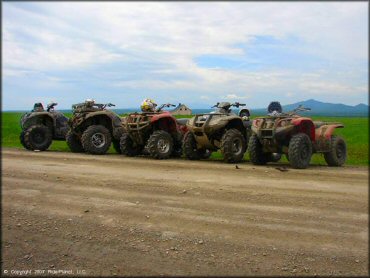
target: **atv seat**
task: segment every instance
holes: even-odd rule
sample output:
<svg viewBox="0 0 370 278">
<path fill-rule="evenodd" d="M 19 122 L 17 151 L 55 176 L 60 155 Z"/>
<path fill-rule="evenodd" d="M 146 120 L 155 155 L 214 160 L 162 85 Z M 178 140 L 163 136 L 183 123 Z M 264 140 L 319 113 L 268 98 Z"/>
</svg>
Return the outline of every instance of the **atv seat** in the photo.
<svg viewBox="0 0 370 278">
<path fill-rule="evenodd" d="M 179 118 L 181 119 L 176 119 L 176 122 L 180 125 L 186 125 L 188 121 L 188 118 Z"/>
<path fill-rule="evenodd" d="M 326 123 L 319 121 L 315 121 L 313 122 L 315 127 L 315 128 L 319 128 Z"/>
</svg>

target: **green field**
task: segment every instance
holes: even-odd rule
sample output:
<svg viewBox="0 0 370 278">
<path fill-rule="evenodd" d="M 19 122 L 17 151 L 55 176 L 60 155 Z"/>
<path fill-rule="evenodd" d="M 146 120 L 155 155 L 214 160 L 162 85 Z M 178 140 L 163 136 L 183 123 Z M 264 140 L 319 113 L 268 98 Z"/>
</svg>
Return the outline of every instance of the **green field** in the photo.
<svg viewBox="0 0 370 278">
<path fill-rule="evenodd" d="M 369 136 L 368 119 L 367 117 L 362 117 L 358 118 L 352 117 L 312 117 L 316 120 L 331 121 L 341 122 L 345 125 L 345 129 L 337 129 L 336 134 L 340 135 L 346 139 L 348 151 L 348 156 L 347 165 L 368 165 L 369 161 L 368 136 Z M 21 131 L 20 124 L 19 124 L 22 113 L 8 112 L 2 112 L 2 147 L 12 147 L 23 148 L 19 141 L 19 135 Z M 68 147 L 64 141 L 54 141 L 49 150 L 60 151 L 69 151 Z M 314 155 L 312 159 L 312 164 L 325 165 L 326 164 L 322 155 Z M 213 159 L 220 159 L 221 155 L 215 152 L 212 156 Z M 109 152 L 114 153 L 113 147 Z M 245 159 L 248 160 L 248 155 L 246 154 Z M 66 114 L 69 118 L 71 115 Z M 284 157 L 282 161 L 286 161 Z"/>
</svg>

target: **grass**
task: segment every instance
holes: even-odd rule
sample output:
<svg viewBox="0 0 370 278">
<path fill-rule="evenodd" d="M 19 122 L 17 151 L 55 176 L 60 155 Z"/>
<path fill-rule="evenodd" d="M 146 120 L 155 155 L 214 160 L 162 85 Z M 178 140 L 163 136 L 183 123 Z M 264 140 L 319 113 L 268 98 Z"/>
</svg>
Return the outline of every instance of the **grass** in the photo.
<svg viewBox="0 0 370 278">
<path fill-rule="evenodd" d="M 343 137 L 347 141 L 348 156 L 347 165 L 369 165 L 369 148 L 368 144 L 369 128 L 368 123 L 369 119 L 366 117 L 313 117 L 314 120 L 318 120 L 340 122 L 344 124 L 345 128 L 336 130 L 335 133 Z M 10 112 L 2 112 L 2 147 L 10 147 L 23 148 L 19 141 L 19 135 L 21 131 L 20 120 L 22 113 Z M 57 151 L 69 151 L 68 147 L 64 141 L 53 141 L 50 150 Z M 313 164 L 326 165 L 324 158 L 321 154 L 313 155 L 312 162 Z M 221 154 L 219 152 L 212 154 L 212 159 L 221 159 Z M 112 146 L 109 151 L 110 153 L 114 153 Z M 246 154 L 244 158 L 248 161 L 248 154 Z M 71 114 L 66 114 L 67 118 L 71 116 Z M 177 116 L 180 117 L 191 117 L 189 116 Z M 285 157 L 281 160 L 286 162 Z"/>
</svg>

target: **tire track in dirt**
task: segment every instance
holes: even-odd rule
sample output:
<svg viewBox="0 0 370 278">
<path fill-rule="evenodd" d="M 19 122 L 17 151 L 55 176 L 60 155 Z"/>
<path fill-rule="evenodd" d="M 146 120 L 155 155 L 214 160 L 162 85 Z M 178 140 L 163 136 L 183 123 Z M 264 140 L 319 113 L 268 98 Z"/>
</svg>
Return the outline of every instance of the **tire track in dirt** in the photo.
<svg viewBox="0 0 370 278">
<path fill-rule="evenodd" d="M 239 164 L 242 169 L 236 170 L 234 165 L 220 163 L 216 161 L 198 162 L 179 160 L 158 161 L 144 158 L 128 158 L 118 155 L 96 156 L 50 152 L 30 152 L 6 148 L 3 152 L 3 235 L 7 244 L 16 237 L 32 238 L 33 256 L 40 260 L 22 260 L 22 244 L 18 241 L 13 249 L 5 249 L 4 265 L 25 266 L 35 266 L 53 258 L 54 264 L 74 266 L 78 263 L 89 269 L 91 275 L 101 274 L 110 275 L 115 273 L 129 275 L 157 274 L 186 275 L 195 274 L 212 275 L 233 274 L 237 275 L 264 274 L 283 275 L 288 271 L 302 275 L 323 274 L 365 274 L 367 270 L 368 212 L 367 169 L 359 167 L 330 168 L 326 167 L 315 167 L 304 170 L 291 170 L 282 173 L 271 167 L 256 167 L 247 163 Z M 55 255 L 63 249 L 71 256 L 59 258 Z M 78 260 L 74 254 L 81 254 L 86 257 L 85 261 Z M 105 257 L 97 254 L 102 250 L 106 250 Z M 104 262 L 96 262 L 93 258 L 103 258 Z M 30 236 L 26 229 L 33 230 L 34 235 Z M 43 219 L 53 218 L 52 224 Z M 43 240 L 38 234 L 45 234 Z"/>
</svg>

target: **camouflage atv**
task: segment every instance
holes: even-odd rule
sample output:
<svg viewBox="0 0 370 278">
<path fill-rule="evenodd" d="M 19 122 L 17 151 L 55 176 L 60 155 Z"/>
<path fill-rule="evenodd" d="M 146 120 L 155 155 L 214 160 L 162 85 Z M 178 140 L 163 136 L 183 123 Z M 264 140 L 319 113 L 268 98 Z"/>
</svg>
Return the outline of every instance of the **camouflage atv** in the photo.
<svg viewBox="0 0 370 278">
<path fill-rule="evenodd" d="M 115 112 L 106 109 L 106 107 L 110 107 L 115 106 L 111 103 L 105 104 L 96 104 L 93 100 L 88 100 L 82 103 L 72 105 L 73 115 L 69 122 L 70 129 L 66 135 L 66 140 L 68 145 L 72 152 L 86 152 L 92 154 L 105 154 L 108 150 L 112 142 L 115 149 L 120 154 L 119 140 L 124 130 L 122 124 L 122 120 Z"/>
<path fill-rule="evenodd" d="M 126 131 L 122 136 L 120 140 L 121 153 L 128 156 L 136 156 L 142 154 L 147 153 L 152 157 L 158 159 L 167 159 L 171 156 L 178 157 L 183 153 L 181 148 L 183 135 L 186 130 L 186 123 L 187 119 L 177 119 L 172 116 L 170 112 L 161 110 L 165 107 L 173 107 L 173 104 L 164 104 L 158 107 L 155 112 L 145 112 L 129 114 L 124 121 L 124 126 Z"/>
<path fill-rule="evenodd" d="M 65 135 L 68 129 L 68 118 L 66 117 L 60 112 L 55 111 L 54 108 L 58 103 L 52 103 L 48 104 L 46 111 L 41 103 L 35 103 L 33 110 L 22 115 L 20 122 L 22 130 L 20 136 L 20 141 L 24 148 L 31 150 L 35 150 L 44 151 L 48 149 L 52 142 L 52 140 L 65 140 Z"/>
<path fill-rule="evenodd" d="M 249 156 L 253 164 L 260 165 L 266 164 L 270 159 L 272 153 L 285 153 L 293 168 L 302 169 L 307 168 L 310 162 L 313 153 L 323 153 L 326 161 L 329 166 L 341 166 L 345 163 L 347 155 L 346 144 L 343 138 L 333 135 L 334 129 L 345 127 L 340 123 L 314 121 L 310 118 L 299 116 L 297 112 L 311 110 L 300 106 L 289 113 L 283 113 L 280 103 L 276 102 L 272 102 L 268 108 L 268 116 L 254 119 L 252 126 L 253 135 L 251 137 L 249 143 Z"/>
<path fill-rule="evenodd" d="M 238 162 L 242 160 L 247 147 L 247 143 L 250 135 L 251 123 L 249 119 L 250 113 L 248 109 L 242 109 L 238 115 L 232 112 L 231 107 L 236 107 L 245 106 L 245 104 L 241 104 L 237 102 L 232 104 L 228 102 L 221 102 L 213 106 L 216 110 L 210 113 L 196 115 L 188 121 L 187 125 L 189 132 L 185 135 L 183 143 L 183 148 L 185 155 L 188 159 L 195 160 L 209 157 L 212 152 L 221 149 L 222 154 L 225 162 Z"/>
</svg>

